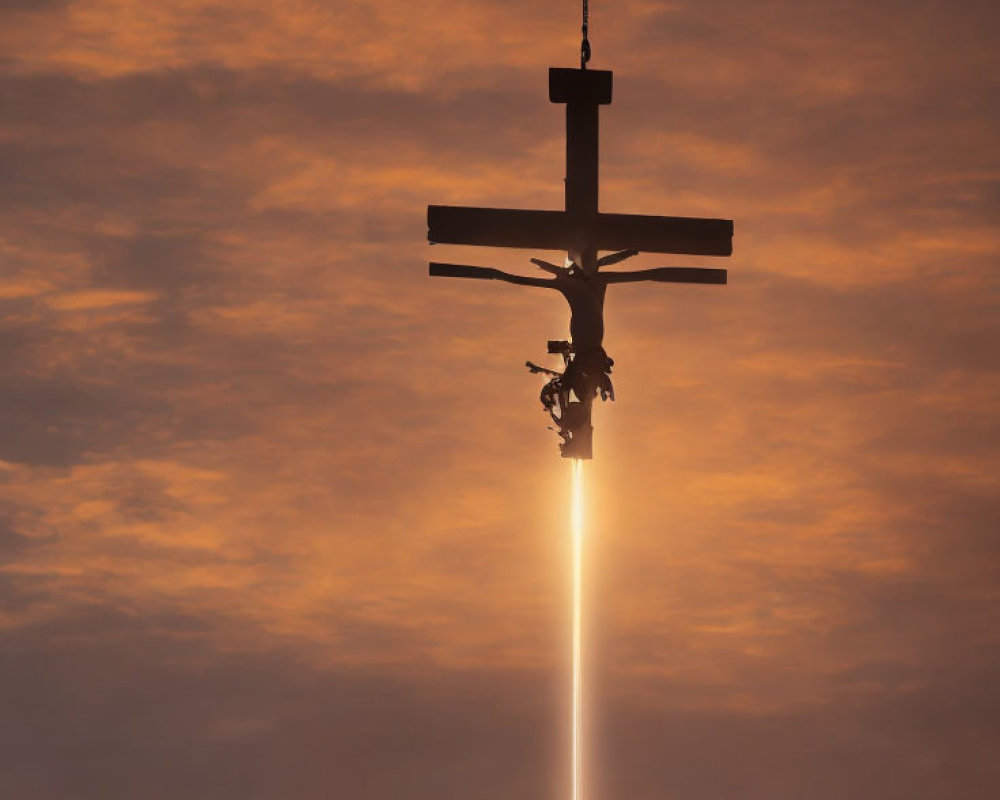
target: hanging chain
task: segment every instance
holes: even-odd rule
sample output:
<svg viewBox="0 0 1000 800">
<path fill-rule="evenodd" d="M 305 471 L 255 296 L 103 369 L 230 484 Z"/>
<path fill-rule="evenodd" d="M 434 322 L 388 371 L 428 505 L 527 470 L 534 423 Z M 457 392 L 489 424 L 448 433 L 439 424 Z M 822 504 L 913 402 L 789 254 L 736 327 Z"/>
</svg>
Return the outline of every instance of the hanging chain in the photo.
<svg viewBox="0 0 1000 800">
<path fill-rule="evenodd" d="M 591 48 L 588 36 L 589 10 L 589 4 L 588 0 L 582 0 L 582 30 L 581 53 L 581 69 L 585 70 L 591 57 Z"/>
</svg>

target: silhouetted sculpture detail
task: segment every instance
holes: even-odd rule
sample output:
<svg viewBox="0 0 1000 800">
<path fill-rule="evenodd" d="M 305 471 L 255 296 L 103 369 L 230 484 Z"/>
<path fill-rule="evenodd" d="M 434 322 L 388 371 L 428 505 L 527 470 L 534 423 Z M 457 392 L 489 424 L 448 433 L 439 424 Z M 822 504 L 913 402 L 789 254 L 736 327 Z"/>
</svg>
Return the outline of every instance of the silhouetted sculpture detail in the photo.
<svg viewBox="0 0 1000 800">
<path fill-rule="evenodd" d="M 592 454 L 590 412 L 594 398 L 599 392 L 603 400 L 615 398 L 610 373 L 614 363 L 603 348 L 604 326 L 603 311 L 607 285 L 639 281 L 726 283 L 726 270 L 686 268 L 663 268 L 624 272 L 598 272 L 599 267 L 619 262 L 637 254 L 636 250 L 627 250 L 597 259 L 590 273 L 574 263 L 564 268 L 533 257 L 532 263 L 555 276 L 551 278 L 526 277 L 490 268 L 432 262 L 429 273 L 434 276 L 501 280 L 513 284 L 554 289 L 561 293 L 570 306 L 570 342 L 549 341 L 549 352 L 563 354 L 565 370 L 560 372 L 541 367 L 529 361 L 526 366 L 534 373 L 548 374 L 552 377 L 541 392 L 541 402 L 558 426 L 558 432 L 563 439 L 561 450 L 563 457 L 590 458 Z"/>
<path fill-rule="evenodd" d="M 604 327 L 603 308 L 608 284 L 641 281 L 726 284 L 727 270 L 671 267 L 625 272 L 599 272 L 600 268 L 628 259 L 641 251 L 720 256 L 731 255 L 733 226 L 730 220 L 609 214 L 598 212 L 598 106 L 611 103 L 612 72 L 551 68 L 549 80 L 550 101 L 567 105 L 566 211 L 537 211 L 439 206 L 428 206 L 428 240 L 435 243 L 563 250 L 568 254 L 564 268 L 533 257 L 531 263 L 554 276 L 549 278 L 519 276 L 492 268 L 431 262 L 431 276 L 485 279 L 558 290 L 570 305 L 570 342 L 549 342 L 549 352 L 563 355 L 564 369 L 561 373 L 526 362 L 531 371 L 551 376 L 541 393 L 541 403 L 558 427 L 563 458 L 592 458 L 591 408 L 595 397 L 615 399 L 610 377 L 613 362 L 603 348 Z M 619 250 L 598 258 L 599 250 Z"/>
<path fill-rule="evenodd" d="M 547 374 L 552 376 L 542 389 L 540 395 L 541 404 L 558 427 L 557 431 L 562 439 L 560 450 L 564 457 L 590 457 L 589 452 L 592 429 L 590 422 L 590 410 L 594 399 L 599 391 L 602 400 L 614 399 L 614 390 L 610 378 L 610 373 L 614 363 L 601 346 L 574 358 L 572 344 L 566 341 L 549 341 L 549 352 L 562 354 L 565 368 L 561 373 L 527 361 L 526 365 L 531 372 Z"/>
</svg>

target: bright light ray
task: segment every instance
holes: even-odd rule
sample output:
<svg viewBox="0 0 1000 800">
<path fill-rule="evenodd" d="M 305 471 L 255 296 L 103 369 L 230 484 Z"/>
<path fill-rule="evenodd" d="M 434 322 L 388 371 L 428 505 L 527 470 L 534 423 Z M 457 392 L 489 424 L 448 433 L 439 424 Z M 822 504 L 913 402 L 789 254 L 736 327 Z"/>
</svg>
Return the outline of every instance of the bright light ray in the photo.
<svg viewBox="0 0 1000 800">
<path fill-rule="evenodd" d="M 571 516 L 573 591 L 572 680 L 572 800 L 581 800 L 582 758 L 581 747 L 582 739 L 582 576 L 583 536 L 584 532 L 583 475 L 582 460 L 574 459 L 572 468 L 573 478 Z"/>
</svg>

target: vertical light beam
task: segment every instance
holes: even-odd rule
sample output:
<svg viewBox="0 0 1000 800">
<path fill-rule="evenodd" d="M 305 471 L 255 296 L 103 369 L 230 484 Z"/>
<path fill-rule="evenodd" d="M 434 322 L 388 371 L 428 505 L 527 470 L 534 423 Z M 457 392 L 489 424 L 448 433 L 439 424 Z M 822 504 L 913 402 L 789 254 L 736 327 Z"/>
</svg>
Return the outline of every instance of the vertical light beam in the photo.
<svg viewBox="0 0 1000 800">
<path fill-rule="evenodd" d="M 581 800 L 582 765 L 582 579 L 583 537 L 584 533 L 583 472 L 582 460 L 576 459 L 572 463 L 572 492 L 571 515 L 573 606 L 572 623 L 573 627 L 572 640 L 572 800 Z"/>
</svg>

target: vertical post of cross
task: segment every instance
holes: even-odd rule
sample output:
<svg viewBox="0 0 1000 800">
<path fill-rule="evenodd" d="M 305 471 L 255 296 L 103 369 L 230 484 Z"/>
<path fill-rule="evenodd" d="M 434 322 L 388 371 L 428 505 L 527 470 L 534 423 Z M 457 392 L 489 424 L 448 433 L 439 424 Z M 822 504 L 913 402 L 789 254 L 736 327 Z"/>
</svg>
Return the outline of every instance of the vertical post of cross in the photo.
<svg viewBox="0 0 1000 800">
<path fill-rule="evenodd" d="M 567 214 L 573 222 L 575 247 L 582 261 L 581 265 L 589 272 L 596 267 L 597 249 L 594 235 L 598 214 L 599 160 L 599 105 L 610 104 L 612 97 L 612 72 L 607 71 L 561 68 L 549 68 L 549 93 L 551 103 L 566 103 L 566 154 L 565 207 Z"/>
</svg>

